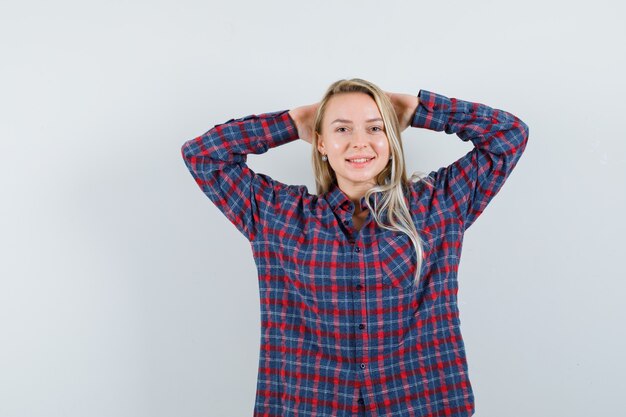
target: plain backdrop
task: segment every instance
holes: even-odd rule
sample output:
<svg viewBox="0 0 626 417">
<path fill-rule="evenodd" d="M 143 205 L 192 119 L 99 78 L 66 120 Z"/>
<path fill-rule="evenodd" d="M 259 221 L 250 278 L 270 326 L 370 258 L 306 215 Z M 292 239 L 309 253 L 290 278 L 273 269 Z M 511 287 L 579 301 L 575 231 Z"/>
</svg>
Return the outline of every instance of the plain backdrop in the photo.
<svg viewBox="0 0 626 417">
<path fill-rule="evenodd" d="M 624 271 L 626 191 L 624 5 L 616 1 L 445 1 L 322 1 L 316 2 L 110 1 L 3 1 L 0 6 L 0 417 L 71 417 L 252 416 L 260 341 L 260 310 L 257 275 L 249 243 L 198 188 L 179 154 L 183 143 L 232 118 L 292 108 L 318 101 L 329 84 L 340 78 L 364 77 L 388 91 L 414 94 L 423 89 L 509 111 L 530 125 L 528 148 L 507 182 L 466 235 L 459 273 L 459 304 L 477 417 L 577 417 L 625 415 Z M 456 136 L 412 128 L 402 134 L 409 172 L 428 172 L 453 162 L 472 148 Z M 288 184 L 306 184 L 315 193 L 309 143 L 299 140 L 248 158 L 249 167 Z"/>
</svg>

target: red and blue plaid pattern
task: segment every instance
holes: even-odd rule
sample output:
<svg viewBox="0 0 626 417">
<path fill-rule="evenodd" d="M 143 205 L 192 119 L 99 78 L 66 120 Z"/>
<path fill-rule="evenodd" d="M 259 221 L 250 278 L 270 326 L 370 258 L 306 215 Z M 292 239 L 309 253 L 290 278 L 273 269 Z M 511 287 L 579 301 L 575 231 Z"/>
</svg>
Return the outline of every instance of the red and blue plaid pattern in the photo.
<svg viewBox="0 0 626 417">
<path fill-rule="evenodd" d="M 502 110 L 421 90 L 411 126 L 454 134 L 464 141 L 472 141 L 474 148 L 455 162 L 430 173 L 435 187 L 415 181 L 404 194 L 417 230 L 425 241 L 421 280 L 413 285 L 417 257 L 407 235 L 380 228 L 370 214 L 360 232 L 352 224 L 353 203 L 336 185 L 324 195 L 311 195 L 305 186 L 288 185 L 251 170 L 246 164 L 246 154 L 262 154 L 272 148 L 298 139 L 296 127 L 287 110 L 248 116 L 219 124 L 202 135 L 186 142 L 181 150 L 186 165 L 202 191 L 250 242 L 257 268 L 261 305 L 261 338 L 254 417 L 320 416 L 471 416 L 474 412 L 474 397 L 470 383 L 457 303 L 457 276 L 464 232 L 478 217 L 505 182 L 526 147 L 529 129 L 519 118 Z"/>
</svg>

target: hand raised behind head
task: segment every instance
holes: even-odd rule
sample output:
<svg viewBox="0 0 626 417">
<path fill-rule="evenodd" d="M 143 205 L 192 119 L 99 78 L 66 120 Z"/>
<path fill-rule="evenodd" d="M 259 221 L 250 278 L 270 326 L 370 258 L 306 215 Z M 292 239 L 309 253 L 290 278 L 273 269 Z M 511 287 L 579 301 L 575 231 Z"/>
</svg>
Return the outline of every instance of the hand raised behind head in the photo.
<svg viewBox="0 0 626 417">
<path fill-rule="evenodd" d="M 313 124 L 316 113 L 320 103 L 313 103 L 315 104 L 306 105 L 295 108 L 289 111 L 289 114 L 295 122 L 297 129 L 299 138 L 311 144 L 314 136 L 314 128 Z"/>
<path fill-rule="evenodd" d="M 400 93 L 394 93 L 385 91 L 385 93 L 389 98 L 393 106 L 399 121 L 400 129 L 402 131 L 409 127 L 419 103 L 419 98 L 413 95 Z"/>
</svg>

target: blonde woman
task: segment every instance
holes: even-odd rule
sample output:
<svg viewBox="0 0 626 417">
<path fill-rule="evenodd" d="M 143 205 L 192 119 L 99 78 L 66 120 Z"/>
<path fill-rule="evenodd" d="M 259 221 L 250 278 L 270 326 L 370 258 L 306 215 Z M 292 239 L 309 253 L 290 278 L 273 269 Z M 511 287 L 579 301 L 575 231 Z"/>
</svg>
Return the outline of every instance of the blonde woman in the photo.
<svg viewBox="0 0 626 417">
<path fill-rule="evenodd" d="M 461 332 L 457 299 L 457 274 L 464 232 L 473 223 L 504 184 L 526 147 L 529 127 L 513 114 L 481 104 L 457 99 L 424 90 L 415 95 L 386 92 L 367 80 L 351 79 L 334 82 L 318 103 L 291 109 L 243 117 L 220 124 L 182 145 L 183 160 L 202 191 L 250 242 L 258 272 L 261 307 L 261 342 L 254 416 L 278 417 L 303 416 L 471 416 L 474 412 L 474 400 Z M 473 143 L 473 149 L 458 160 L 425 176 L 417 174 L 407 177 L 401 134 L 408 126 L 443 132 Z M 246 154 L 258 154 L 298 139 L 310 142 L 317 194 L 310 194 L 305 186 L 284 184 L 247 167 Z"/>
</svg>

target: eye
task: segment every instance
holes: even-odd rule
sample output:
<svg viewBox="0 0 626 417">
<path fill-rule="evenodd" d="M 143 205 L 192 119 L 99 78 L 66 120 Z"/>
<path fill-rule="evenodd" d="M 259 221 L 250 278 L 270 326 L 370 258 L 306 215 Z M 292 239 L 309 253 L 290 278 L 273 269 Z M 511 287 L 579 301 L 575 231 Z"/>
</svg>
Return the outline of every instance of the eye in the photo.
<svg viewBox="0 0 626 417">
<path fill-rule="evenodd" d="M 379 129 L 375 131 L 383 131 L 383 129 L 379 126 L 375 126 L 371 128 L 374 130 L 375 129 Z"/>
<path fill-rule="evenodd" d="M 341 131 L 341 129 L 347 129 L 344 127 L 340 127 L 335 130 L 337 131 Z"/>
</svg>

